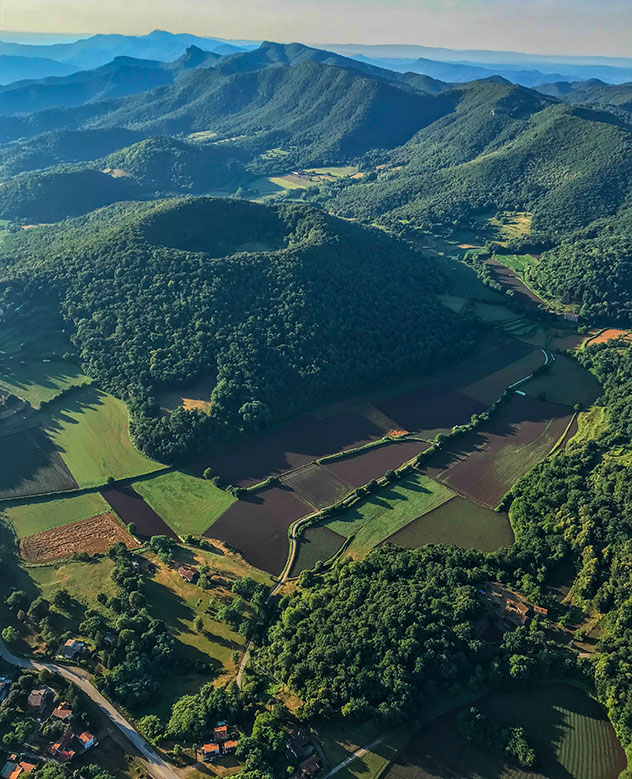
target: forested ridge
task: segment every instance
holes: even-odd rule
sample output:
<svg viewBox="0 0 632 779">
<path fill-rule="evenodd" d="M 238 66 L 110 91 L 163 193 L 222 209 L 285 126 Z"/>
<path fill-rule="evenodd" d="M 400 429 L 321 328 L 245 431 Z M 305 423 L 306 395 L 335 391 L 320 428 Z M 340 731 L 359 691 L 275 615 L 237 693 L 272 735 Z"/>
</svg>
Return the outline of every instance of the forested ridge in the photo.
<svg viewBox="0 0 632 779">
<path fill-rule="evenodd" d="M 168 461 L 192 453 L 213 439 L 221 441 L 259 428 L 344 392 L 431 369 L 469 350 L 478 334 L 472 322 L 445 309 L 434 296 L 442 287 L 442 278 L 404 245 L 376 231 L 349 224 L 305 206 L 263 206 L 235 200 L 191 199 L 120 205 L 53 227 L 9 236 L 0 248 L 8 298 L 18 303 L 44 287 L 59 298 L 62 313 L 68 321 L 85 370 L 105 387 L 130 402 L 137 442 L 143 450 Z M 210 415 L 179 410 L 164 418 L 154 402 L 158 388 L 183 386 L 202 375 L 216 376 Z"/>
</svg>

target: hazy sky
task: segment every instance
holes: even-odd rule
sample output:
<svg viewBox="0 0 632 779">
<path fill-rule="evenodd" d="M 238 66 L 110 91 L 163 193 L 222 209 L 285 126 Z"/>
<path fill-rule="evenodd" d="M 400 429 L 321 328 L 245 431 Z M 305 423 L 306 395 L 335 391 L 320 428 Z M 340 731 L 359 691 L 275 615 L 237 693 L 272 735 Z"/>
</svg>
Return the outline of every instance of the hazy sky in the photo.
<svg viewBox="0 0 632 779">
<path fill-rule="evenodd" d="M 285 42 L 299 40 L 304 42 L 411 43 L 459 48 L 500 49 L 542 53 L 632 55 L 632 0 L 0 0 L 0 30 L 91 33 L 95 32 L 146 33 L 156 28 L 228 38 L 269 39 Z"/>
</svg>

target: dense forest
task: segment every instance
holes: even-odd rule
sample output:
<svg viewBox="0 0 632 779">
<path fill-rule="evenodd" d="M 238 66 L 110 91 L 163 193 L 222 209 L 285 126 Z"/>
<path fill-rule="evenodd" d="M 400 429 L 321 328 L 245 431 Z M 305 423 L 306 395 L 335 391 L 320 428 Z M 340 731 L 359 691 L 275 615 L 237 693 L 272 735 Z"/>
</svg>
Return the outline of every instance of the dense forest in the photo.
<svg viewBox="0 0 632 779">
<path fill-rule="evenodd" d="M 6 298 L 18 304 L 44 287 L 59 298 L 61 310 L 71 326 L 84 369 L 105 387 L 130 402 L 137 442 L 143 450 L 165 461 L 190 454 L 213 438 L 220 441 L 259 428 L 338 394 L 417 372 L 431 370 L 471 348 L 478 332 L 470 319 L 450 313 L 434 296 L 442 287 L 442 277 L 427 267 L 416 253 L 383 234 L 330 217 L 307 206 L 268 207 L 235 200 L 202 198 L 116 206 L 58 226 L 9 236 L 0 247 Z M 155 390 L 186 385 L 204 374 L 215 378 L 210 415 L 178 410 L 165 419 L 155 404 Z"/>
</svg>

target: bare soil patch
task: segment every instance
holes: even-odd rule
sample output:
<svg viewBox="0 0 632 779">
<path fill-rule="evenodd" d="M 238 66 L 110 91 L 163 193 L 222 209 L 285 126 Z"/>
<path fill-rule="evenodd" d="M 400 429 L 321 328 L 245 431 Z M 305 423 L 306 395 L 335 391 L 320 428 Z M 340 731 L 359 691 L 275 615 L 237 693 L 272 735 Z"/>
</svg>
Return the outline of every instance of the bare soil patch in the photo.
<svg viewBox="0 0 632 779">
<path fill-rule="evenodd" d="M 374 479 L 380 478 L 389 470 L 398 468 L 416 455 L 428 449 L 430 445 L 426 441 L 408 440 L 381 445 L 355 455 L 345 457 L 327 464 L 324 468 L 334 474 L 339 479 L 355 488 L 363 485 Z"/>
<path fill-rule="evenodd" d="M 289 551 L 288 528 L 296 520 L 311 513 L 312 508 L 300 500 L 295 492 L 287 487 L 272 487 L 248 496 L 235 502 L 204 534 L 205 537 L 219 540 L 238 550 L 247 562 L 256 567 L 273 575 L 279 575 L 286 562 Z"/>
<path fill-rule="evenodd" d="M 25 561 L 31 563 L 40 563 L 63 558 L 82 553 L 105 553 L 111 545 L 120 541 L 124 543 L 128 549 L 136 548 L 140 545 L 127 531 L 113 514 L 108 512 L 20 539 L 20 552 Z"/>
<path fill-rule="evenodd" d="M 487 259 L 486 264 L 490 270 L 493 279 L 504 286 L 505 288 L 513 290 L 513 300 L 518 302 L 527 309 L 536 309 L 545 302 L 525 285 L 518 275 L 510 268 L 493 259 Z"/>
<path fill-rule="evenodd" d="M 471 385 L 502 369 L 524 357 L 532 351 L 533 347 L 500 333 L 492 333 L 482 339 L 476 352 L 470 357 L 442 373 L 439 377 L 440 381 L 456 389 L 462 389 Z"/>
<path fill-rule="evenodd" d="M 179 538 L 176 534 L 164 521 L 144 500 L 131 486 L 119 486 L 100 491 L 102 496 L 123 521 L 127 524 L 133 522 L 136 528 L 136 533 L 139 537 L 148 538 L 155 535 L 163 535 L 175 539 Z"/>
<path fill-rule="evenodd" d="M 294 490 L 303 500 L 316 508 L 320 508 L 331 505 L 344 497 L 352 491 L 352 487 L 340 479 L 333 473 L 322 466 L 317 464 L 311 464 L 285 475 L 282 479 L 282 483 Z"/>
</svg>

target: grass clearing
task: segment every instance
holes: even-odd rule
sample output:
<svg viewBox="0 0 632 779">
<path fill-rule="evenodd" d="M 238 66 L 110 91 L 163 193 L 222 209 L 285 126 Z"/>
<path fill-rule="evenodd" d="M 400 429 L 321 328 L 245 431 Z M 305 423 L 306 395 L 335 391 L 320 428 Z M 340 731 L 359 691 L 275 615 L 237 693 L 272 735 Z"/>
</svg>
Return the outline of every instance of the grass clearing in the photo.
<svg viewBox="0 0 632 779">
<path fill-rule="evenodd" d="M 136 482 L 133 487 L 176 533 L 182 537 L 188 534 L 202 535 L 236 499 L 229 492 L 221 490 L 206 480 L 192 476 L 182 472 L 176 471 L 156 476 L 152 479 Z"/>
<path fill-rule="evenodd" d="M 21 538 L 62 526 L 106 512 L 110 510 L 109 506 L 99 493 L 95 493 L 66 498 L 50 498 L 22 504 L 9 506 L 5 509 L 4 513 L 15 529 L 17 536 Z"/>
<path fill-rule="evenodd" d="M 386 488 L 367 498 L 358 505 L 336 518 L 326 523 L 326 527 L 345 537 L 355 536 L 348 549 L 351 554 L 362 555 L 390 536 L 405 525 L 450 499 L 454 494 L 449 488 L 436 482 L 424 475 L 415 473 L 400 481 L 391 484 Z"/>
<path fill-rule="evenodd" d="M 358 166 L 329 166 L 327 167 L 321 167 L 305 169 L 305 172 L 321 176 L 327 176 L 335 178 L 343 178 L 352 176 L 358 173 Z"/>
<path fill-rule="evenodd" d="M 503 254 L 501 255 L 495 255 L 495 259 L 510 268 L 518 274 L 522 276 L 526 269 L 537 264 L 538 260 L 531 254 L 523 254 L 519 255 L 515 254 Z"/>
<path fill-rule="evenodd" d="M 526 688 L 494 692 L 475 702 L 478 708 L 506 727 L 523 727 L 538 756 L 538 767 L 532 772 L 521 771 L 508 763 L 497 753 L 472 745 L 457 731 L 456 718 L 464 707 L 459 707 L 436 720 L 420 732 L 396 760 L 385 776 L 390 779 L 434 779 L 441 777 L 467 777 L 477 779 L 501 776 L 505 779 L 589 779 L 616 779 L 626 766 L 625 754 L 601 706 L 582 691 L 568 684 L 549 683 Z"/>
<path fill-rule="evenodd" d="M 557 355 L 555 361 L 545 372 L 526 383 L 520 388 L 531 397 L 569 406 L 573 406 L 578 403 L 585 407 L 589 406 L 599 397 L 603 394 L 603 389 L 595 376 L 571 357 L 563 355 Z"/>
<path fill-rule="evenodd" d="M 489 225 L 492 229 L 500 243 L 505 244 L 511 240 L 523 237 L 531 233 L 532 225 L 532 214 L 529 212 L 505 211 L 488 219 Z"/>
<path fill-rule="evenodd" d="M 344 537 L 324 526 L 308 527 L 300 536 L 298 552 L 296 556 L 290 572 L 290 577 L 296 577 L 303 571 L 312 569 L 317 561 L 326 562 L 341 548 L 345 541 Z"/>
<path fill-rule="evenodd" d="M 25 365 L 16 364 L 14 360 L 11 365 L 0 365 L 0 390 L 15 395 L 31 404 L 35 409 L 39 409 L 42 404 L 49 402 L 71 387 L 89 384 L 92 380 L 81 372 L 79 368 L 67 362 L 30 362 Z"/>
<path fill-rule="evenodd" d="M 474 548 L 484 552 L 490 552 L 513 545 L 514 537 L 507 514 L 496 512 L 460 497 L 456 496 L 405 526 L 386 540 L 392 543 L 412 550 L 427 544 L 452 544 L 464 548 Z"/>
<path fill-rule="evenodd" d="M 453 296 L 486 300 L 493 302 L 502 302 L 502 296 L 484 284 L 478 277 L 473 268 L 460 260 L 432 252 L 431 256 L 438 269 L 447 280 L 450 286 L 448 293 Z"/>
<path fill-rule="evenodd" d="M 57 447 L 61 455 L 80 487 L 90 487 L 104 484 L 109 476 L 119 479 L 136 476 L 162 469 L 163 465 L 145 457 L 134 448 L 129 435 L 129 420 L 126 407 L 120 400 L 91 386 L 53 405 L 44 412 L 45 417 L 44 428 Z"/>
<path fill-rule="evenodd" d="M 587 411 L 580 413 L 577 419 L 578 423 L 578 430 L 576 434 L 572 439 L 572 443 L 581 444 L 589 441 L 596 440 L 608 429 L 609 425 L 608 417 L 605 407 L 599 406 L 595 406 Z"/>
</svg>

